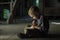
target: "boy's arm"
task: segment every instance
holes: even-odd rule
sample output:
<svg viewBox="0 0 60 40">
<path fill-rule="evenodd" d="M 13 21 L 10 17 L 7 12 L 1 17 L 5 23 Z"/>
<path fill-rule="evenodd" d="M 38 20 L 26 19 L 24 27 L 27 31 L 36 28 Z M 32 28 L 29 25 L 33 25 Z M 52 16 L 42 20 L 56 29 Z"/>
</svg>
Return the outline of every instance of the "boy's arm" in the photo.
<svg viewBox="0 0 60 40">
<path fill-rule="evenodd" d="M 40 24 L 38 25 L 43 26 L 42 23 L 43 25 L 43 16 L 41 16 L 40 19 Z"/>
</svg>

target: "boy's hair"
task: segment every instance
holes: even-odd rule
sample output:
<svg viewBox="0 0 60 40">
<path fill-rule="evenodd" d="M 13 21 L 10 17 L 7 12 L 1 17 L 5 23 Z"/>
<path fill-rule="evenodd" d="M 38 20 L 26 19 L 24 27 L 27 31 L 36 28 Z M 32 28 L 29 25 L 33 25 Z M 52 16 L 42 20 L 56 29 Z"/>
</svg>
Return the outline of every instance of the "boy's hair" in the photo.
<svg viewBox="0 0 60 40">
<path fill-rule="evenodd" d="M 36 15 L 35 14 L 34 12 L 37 12 L 40 16 L 39 8 L 35 6 L 32 6 L 29 8 L 28 15 L 32 17 Z"/>
</svg>

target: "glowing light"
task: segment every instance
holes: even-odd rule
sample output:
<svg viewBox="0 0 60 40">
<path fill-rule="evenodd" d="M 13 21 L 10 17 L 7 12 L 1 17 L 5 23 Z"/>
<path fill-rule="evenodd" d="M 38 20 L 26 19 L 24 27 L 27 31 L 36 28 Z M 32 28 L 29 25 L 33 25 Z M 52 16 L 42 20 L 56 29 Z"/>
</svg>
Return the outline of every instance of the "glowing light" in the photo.
<svg viewBox="0 0 60 40">
<path fill-rule="evenodd" d="M 36 0 L 36 6 L 39 6 L 39 0 Z"/>
<path fill-rule="evenodd" d="M 60 25 L 60 23 L 58 22 L 51 22 L 51 24 L 53 24 Z"/>
<path fill-rule="evenodd" d="M 4 9 L 3 12 L 3 18 L 6 19 L 9 17 L 9 10 L 8 9 Z"/>
<path fill-rule="evenodd" d="M 36 3 L 39 3 L 39 0 L 36 0 Z"/>
</svg>

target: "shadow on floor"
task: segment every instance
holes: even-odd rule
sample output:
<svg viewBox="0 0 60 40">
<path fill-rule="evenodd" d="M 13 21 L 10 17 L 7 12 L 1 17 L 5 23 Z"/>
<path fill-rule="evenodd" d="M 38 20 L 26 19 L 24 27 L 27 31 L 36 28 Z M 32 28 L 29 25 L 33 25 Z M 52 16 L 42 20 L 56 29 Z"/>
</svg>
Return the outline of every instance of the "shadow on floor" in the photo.
<svg viewBox="0 0 60 40">
<path fill-rule="evenodd" d="M 34 36 L 29 36 L 25 35 L 21 36 L 21 35 L 17 37 L 22 38 L 60 38 L 60 34 L 46 34 L 48 35 L 44 35 Z"/>
<path fill-rule="evenodd" d="M 60 34 L 49 34 L 45 37 L 50 38 L 60 38 Z"/>
</svg>

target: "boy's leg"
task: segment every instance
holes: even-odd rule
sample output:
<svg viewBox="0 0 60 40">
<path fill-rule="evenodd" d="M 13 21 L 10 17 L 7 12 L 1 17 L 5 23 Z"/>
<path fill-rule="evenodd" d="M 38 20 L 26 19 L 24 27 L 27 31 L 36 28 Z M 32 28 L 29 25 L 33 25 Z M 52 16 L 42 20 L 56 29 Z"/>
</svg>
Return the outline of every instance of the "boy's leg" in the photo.
<svg viewBox="0 0 60 40">
<path fill-rule="evenodd" d="M 24 29 L 24 34 L 28 33 L 27 32 L 27 28 Z"/>
<path fill-rule="evenodd" d="M 31 25 L 27 25 L 27 27 L 31 27 Z"/>
<path fill-rule="evenodd" d="M 32 26 L 30 25 L 26 25 L 28 26 L 24 28 L 24 33 L 20 33 L 19 32 L 18 37 L 22 38 L 26 38 L 30 37 L 27 31 L 29 31 L 26 29 L 32 29 L 30 27 Z"/>
<path fill-rule="evenodd" d="M 26 34 L 27 33 L 27 29 L 30 29 L 31 25 L 26 25 L 28 26 L 24 28 L 24 33 Z"/>
<path fill-rule="evenodd" d="M 28 38 L 29 36 L 28 31 L 27 33 L 27 29 L 31 28 L 29 27 L 25 27 L 24 29 L 24 33 L 20 33 L 19 32 L 18 37 L 23 38 Z"/>
</svg>

